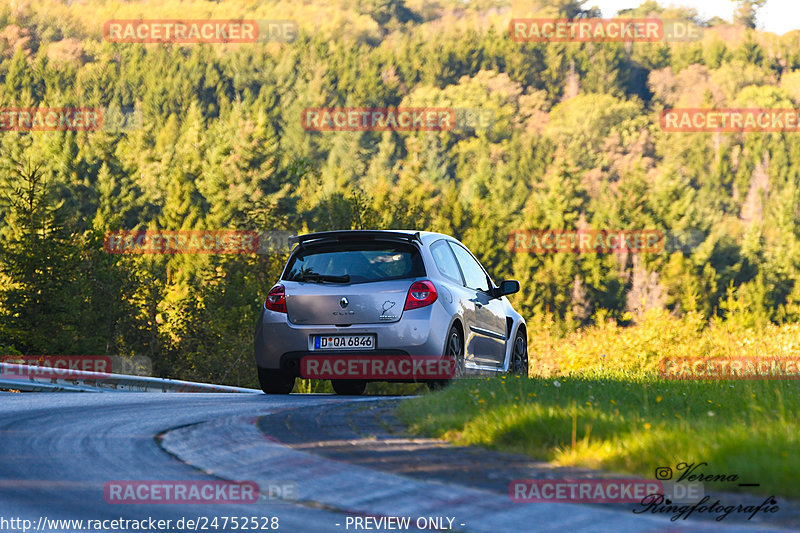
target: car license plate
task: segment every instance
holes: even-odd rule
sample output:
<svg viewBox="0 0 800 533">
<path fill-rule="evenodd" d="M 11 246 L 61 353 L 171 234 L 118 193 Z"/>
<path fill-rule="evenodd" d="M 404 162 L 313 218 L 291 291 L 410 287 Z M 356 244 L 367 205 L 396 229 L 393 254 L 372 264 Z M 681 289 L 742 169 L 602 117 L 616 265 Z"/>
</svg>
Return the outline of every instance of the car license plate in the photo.
<svg viewBox="0 0 800 533">
<path fill-rule="evenodd" d="M 375 335 L 331 335 L 323 336 L 319 335 L 314 337 L 313 345 L 315 350 L 373 350 L 375 345 Z"/>
</svg>

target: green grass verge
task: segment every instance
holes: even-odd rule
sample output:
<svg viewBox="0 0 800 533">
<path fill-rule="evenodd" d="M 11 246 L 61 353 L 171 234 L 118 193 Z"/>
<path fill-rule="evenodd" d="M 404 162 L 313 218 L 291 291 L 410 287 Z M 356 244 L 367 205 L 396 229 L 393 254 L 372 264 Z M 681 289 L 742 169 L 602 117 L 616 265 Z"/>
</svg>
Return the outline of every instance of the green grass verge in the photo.
<svg viewBox="0 0 800 533">
<path fill-rule="evenodd" d="M 596 374 L 569 377 L 528 379 L 510 376 L 482 380 L 467 379 L 456 382 L 444 390 L 402 403 L 398 411 L 400 418 L 417 434 L 445 438 L 458 445 L 478 445 L 494 449 L 521 453 L 562 466 L 577 465 L 654 478 L 656 467 L 670 466 L 675 472 L 679 463 L 708 463 L 696 471 L 708 474 L 736 474 L 739 478 L 736 483 L 706 483 L 706 492 L 747 490 L 800 500 L 800 453 L 799 396 L 797 381 L 728 381 L 708 382 L 664 381 L 653 375 Z M 739 489 L 738 483 L 761 483 L 758 489 Z"/>
</svg>

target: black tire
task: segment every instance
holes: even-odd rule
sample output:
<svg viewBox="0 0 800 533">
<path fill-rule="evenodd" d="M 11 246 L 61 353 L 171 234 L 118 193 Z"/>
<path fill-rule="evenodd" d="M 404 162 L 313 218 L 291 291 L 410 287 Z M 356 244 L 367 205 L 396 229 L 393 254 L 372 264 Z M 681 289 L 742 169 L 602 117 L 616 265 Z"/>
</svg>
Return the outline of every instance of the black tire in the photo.
<svg viewBox="0 0 800 533">
<path fill-rule="evenodd" d="M 524 331 L 518 330 L 515 337 L 514 343 L 512 347 L 511 359 L 509 367 L 509 373 L 526 377 L 529 377 L 529 368 L 527 348 L 527 339 Z"/>
<path fill-rule="evenodd" d="M 332 386 L 335 392 L 340 395 L 353 396 L 358 396 L 364 393 L 366 386 L 366 381 L 360 380 L 332 380 Z"/>
<path fill-rule="evenodd" d="M 258 366 L 258 375 L 260 386 L 263 392 L 267 394 L 289 394 L 294 387 L 295 381 L 294 377 L 282 371 L 273 369 L 264 369 Z"/>
<path fill-rule="evenodd" d="M 454 378 L 458 378 L 464 374 L 464 345 L 463 336 L 457 326 L 453 325 L 448 334 L 444 352 L 444 358 L 453 358 L 455 361 L 455 373 Z M 432 380 L 427 382 L 429 390 L 438 390 L 449 384 L 453 380 L 448 379 L 444 380 Z"/>
</svg>

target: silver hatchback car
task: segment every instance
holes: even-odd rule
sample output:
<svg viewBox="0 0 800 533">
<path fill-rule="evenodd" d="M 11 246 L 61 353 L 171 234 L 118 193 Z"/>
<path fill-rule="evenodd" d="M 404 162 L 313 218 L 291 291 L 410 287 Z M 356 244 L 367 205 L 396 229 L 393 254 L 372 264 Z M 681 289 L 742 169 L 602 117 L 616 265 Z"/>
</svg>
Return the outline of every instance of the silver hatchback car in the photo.
<svg viewBox="0 0 800 533">
<path fill-rule="evenodd" d="M 505 296 L 519 291 L 518 281 L 508 280 L 496 285 L 473 254 L 459 241 L 444 234 L 416 231 L 381 231 L 349 230 L 314 233 L 291 238 L 290 243 L 295 244 L 279 282 L 269 290 L 255 333 L 255 356 L 261 388 L 266 393 L 289 394 L 306 360 L 332 357 L 351 362 L 385 357 L 388 366 L 390 357 L 437 357 L 452 363 L 452 376 L 510 372 L 528 375 L 526 321 L 513 308 Z M 424 381 L 433 388 L 447 383 L 448 379 L 394 379 L 390 377 L 362 374 L 355 378 L 331 376 L 333 388 L 338 394 L 361 395 L 368 381 Z"/>
</svg>

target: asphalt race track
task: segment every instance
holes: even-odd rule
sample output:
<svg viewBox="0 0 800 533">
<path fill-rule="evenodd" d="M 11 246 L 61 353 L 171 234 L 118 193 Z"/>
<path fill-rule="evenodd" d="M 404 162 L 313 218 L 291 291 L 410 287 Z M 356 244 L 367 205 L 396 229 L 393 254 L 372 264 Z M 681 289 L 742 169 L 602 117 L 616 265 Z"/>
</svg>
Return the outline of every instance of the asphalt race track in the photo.
<svg viewBox="0 0 800 533">
<path fill-rule="evenodd" d="M 325 395 L 105 393 L 0 393 L 0 530 L 23 531 L 2 520 L 30 520 L 30 531 L 88 531 L 86 520 L 143 519 L 182 521 L 183 526 L 149 530 L 199 531 L 274 530 L 293 532 L 396 531 L 438 530 L 445 531 L 754 531 L 777 530 L 749 524 L 677 523 L 664 518 L 578 504 L 522 504 L 510 502 L 508 496 L 478 485 L 467 486 L 464 476 L 435 478 L 406 471 L 395 462 L 392 468 L 372 466 L 369 454 L 360 462 L 325 445 L 337 439 L 345 444 L 353 440 L 353 427 L 334 418 L 337 406 L 370 406 L 387 399 L 383 397 L 347 398 Z M 132 480 L 169 482 L 234 480 L 255 482 L 259 487 L 259 499 L 251 503 L 107 503 L 105 489 L 109 483 Z M 400 530 L 394 522 L 379 522 L 380 517 L 410 517 L 410 527 Z M 232 527 L 231 517 L 258 518 L 247 526 Z M 84 521 L 82 529 L 52 522 L 71 519 Z M 356 529 L 356 518 L 372 518 Z M 290 424 L 301 424 L 306 431 L 293 431 Z M 438 457 L 446 456 L 446 448 L 438 445 Z M 313 424 L 299 415 L 313 413 Z M 270 430 L 269 419 L 282 421 Z M 187 527 L 186 520 L 195 520 L 194 527 Z"/>
</svg>

